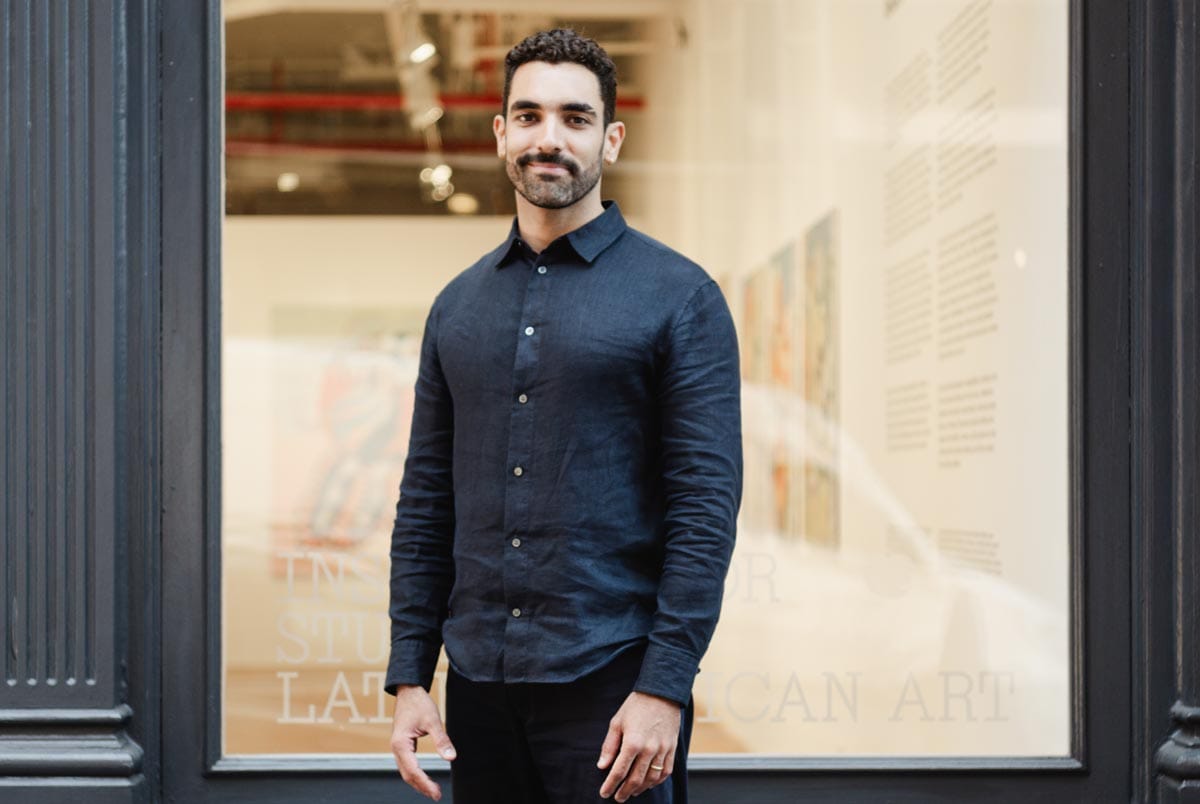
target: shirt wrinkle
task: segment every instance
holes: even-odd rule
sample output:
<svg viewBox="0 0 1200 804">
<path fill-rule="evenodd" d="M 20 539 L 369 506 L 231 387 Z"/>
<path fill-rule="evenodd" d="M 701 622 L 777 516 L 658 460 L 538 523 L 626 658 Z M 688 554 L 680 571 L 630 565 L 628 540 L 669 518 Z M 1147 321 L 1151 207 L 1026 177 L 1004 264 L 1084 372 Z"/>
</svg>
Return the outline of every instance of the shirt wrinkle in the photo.
<svg viewBox="0 0 1200 804">
<path fill-rule="evenodd" d="M 676 332 L 687 316 L 688 311 L 695 299 L 699 296 L 700 292 L 711 285 L 716 285 L 715 281 L 710 279 L 709 281 L 696 287 L 688 297 L 674 318 L 668 330 L 667 335 L 668 338 L 673 337 Z"/>
</svg>

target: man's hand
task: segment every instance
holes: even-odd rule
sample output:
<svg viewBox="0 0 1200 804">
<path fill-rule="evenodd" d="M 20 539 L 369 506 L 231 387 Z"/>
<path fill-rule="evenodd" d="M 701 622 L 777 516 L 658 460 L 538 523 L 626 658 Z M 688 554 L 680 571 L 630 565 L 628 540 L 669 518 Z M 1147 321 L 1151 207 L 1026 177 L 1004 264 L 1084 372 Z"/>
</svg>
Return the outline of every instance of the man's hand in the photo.
<svg viewBox="0 0 1200 804">
<path fill-rule="evenodd" d="M 678 703 L 656 696 L 634 691 L 627 698 L 611 721 L 608 733 L 602 747 L 598 767 L 603 769 L 611 765 L 611 770 L 600 790 L 601 798 L 608 798 L 616 791 L 615 801 L 622 802 L 659 784 L 668 778 L 672 772 L 680 727 L 681 708 Z"/>
<path fill-rule="evenodd" d="M 401 685 L 397 690 L 391 746 L 396 764 L 404 781 L 420 793 L 436 801 L 441 800 L 441 788 L 419 767 L 416 755 L 417 738 L 428 735 L 433 738 L 436 750 L 445 760 L 454 760 L 456 752 L 444 728 L 436 705 L 427 691 L 419 685 Z"/>
</svg>

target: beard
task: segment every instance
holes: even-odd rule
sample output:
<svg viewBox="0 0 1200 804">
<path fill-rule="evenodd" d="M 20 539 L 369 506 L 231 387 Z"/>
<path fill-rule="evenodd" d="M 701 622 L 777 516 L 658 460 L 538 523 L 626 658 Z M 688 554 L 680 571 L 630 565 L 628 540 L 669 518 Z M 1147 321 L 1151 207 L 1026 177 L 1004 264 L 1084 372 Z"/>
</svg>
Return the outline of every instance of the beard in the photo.
<svg viewBox="0 0 1200 804">
<path fill-rule="evenodd" d="M 599 182 L 602 170 L 599 157 L 591 169 L 585 169 L 577 162 L 561 154 L 534 154 L 526 153 L 514 160 L 506 159 L 506 172 L 516 191 L 533 205 L 548 209 L 559 209 L 571 206 L 589 193 Z M 534 173 L 528 166 L 534 161 L 562 166 L 569 172 L 565 175 L 547 175 Z"/>
</svg>

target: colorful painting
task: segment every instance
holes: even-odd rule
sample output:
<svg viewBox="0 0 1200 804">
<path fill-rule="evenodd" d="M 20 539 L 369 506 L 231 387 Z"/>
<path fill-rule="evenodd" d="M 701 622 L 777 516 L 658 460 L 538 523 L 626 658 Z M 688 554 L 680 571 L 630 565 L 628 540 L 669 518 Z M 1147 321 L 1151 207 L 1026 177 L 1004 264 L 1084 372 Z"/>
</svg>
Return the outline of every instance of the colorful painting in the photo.
<svg viewBox="0 0 1200 804">
<path fill-rule="evenodd" d="M 372 538 L 376 544 L 390 532 L 407 445 L 422 318 L 418 311 L 376 311 L 282 310 L 274 316 L 271 435 L 272 461 L 272 506 L 271 527 L 273 555 L 289 550 L 355 551 Z"/>
<path fill-rule="evenodd" d="M 838 216 L 835 209 L 811 227 L 805 237 L 804 384 L 803 393 L 808 409 L 808 419 L 814 426 L 806 428 L 806 457 L 804 473 L 804 536 L 807 541 L 834 548 L 840 543 L 839 509 L 840 489 L 838 460 L 839 404 L 838 267 Z"/>
</svg>

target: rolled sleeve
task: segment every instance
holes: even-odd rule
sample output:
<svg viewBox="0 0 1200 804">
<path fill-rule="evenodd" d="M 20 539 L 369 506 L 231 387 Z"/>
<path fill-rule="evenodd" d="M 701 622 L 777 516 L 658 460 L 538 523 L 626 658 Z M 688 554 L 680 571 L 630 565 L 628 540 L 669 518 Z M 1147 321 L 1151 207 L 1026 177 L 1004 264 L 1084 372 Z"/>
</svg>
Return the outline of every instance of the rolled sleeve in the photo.
<svg viewBox="0 0 1200 804">
<path fill-rule="evenodd" d="M 664 556 L 656 610 L 641 673 L 634 689 L 686 704 L 700 663 L 718 622 L 726 575 L 735 541 L 736 519 L 742 492 L 742 450 L 738 345 L 732 317 L 718 285 L 710 280 L 695 291 L 668 332 L 662 346 L 663 371 L 659 394 L 663 484 L 665 493 Z"/>
</svg>

